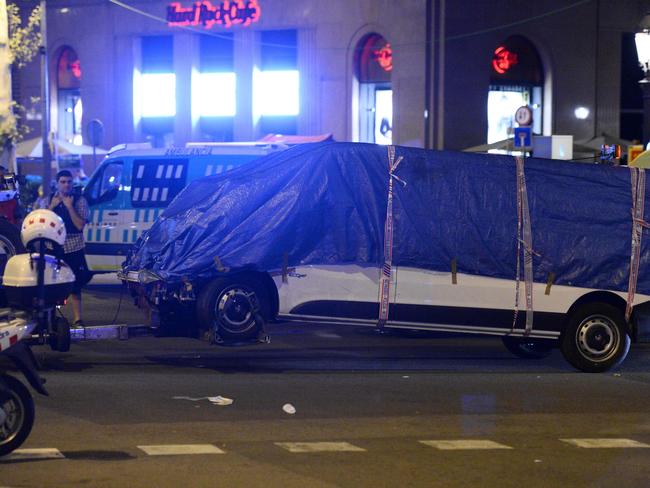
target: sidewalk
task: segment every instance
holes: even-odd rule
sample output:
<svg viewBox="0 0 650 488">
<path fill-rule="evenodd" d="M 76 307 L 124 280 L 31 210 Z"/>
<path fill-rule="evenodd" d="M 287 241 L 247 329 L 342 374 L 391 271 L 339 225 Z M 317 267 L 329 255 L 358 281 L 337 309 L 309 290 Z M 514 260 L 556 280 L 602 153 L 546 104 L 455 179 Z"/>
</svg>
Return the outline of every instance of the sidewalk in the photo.
<svg viewBox="0 0 650 488">
<path fill-rule="evenodd" d="M 88 326 L 92 326 L 116 324 L 139 325 L 145 323 L 145 317 L 144 312 L 138 309 L 133 303 L 132 297 L 128 291 L 120 285 L 89 285 L 84 288 L 82 292 L 82 313 L 84 322 Z M 70 305 L 65 305 L 61 310 L 68 320 L 72 322 L 72 314 Z"/>
</svg>

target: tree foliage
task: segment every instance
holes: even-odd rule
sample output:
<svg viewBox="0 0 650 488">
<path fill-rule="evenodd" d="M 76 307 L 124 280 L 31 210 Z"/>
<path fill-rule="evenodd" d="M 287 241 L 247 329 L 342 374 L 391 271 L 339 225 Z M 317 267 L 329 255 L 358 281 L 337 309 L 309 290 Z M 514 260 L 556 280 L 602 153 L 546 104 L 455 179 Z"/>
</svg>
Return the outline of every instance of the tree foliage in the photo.
<svg viewBox="0 0 650 488">
<path fill-rule="evenodd" d="M 6 8 L 9 34 L 9 43 L 8 62 L 16 67 L 21 68 L 31 61 L 38 52 L 42 42 L 42 36 L 40 31 L 41 11 L 40 5 L 34 8 L 24 23 L 22 19 L 18 6 L 14 4 L 8 4 Z M 14 100 L 7 105 L 0 108 L 0 152 L 9 145 L 19 142 L 29 131 L 29 127 L 21 122 L 25 112 L 25 108 Z"/>
<path fill-rule="evenodd" d="M 42 38 L 40 30 L 41 12 L 40 6 L 36 6 L 30 14 L 24 25 L 23 24 L 18 6 L 14 4 L 7 4 L 7 11 L 9 34 L 10 63 L 14 63 L 19 68 L 24 66 L 33 59 L 42 43 Z"/>
</svg>

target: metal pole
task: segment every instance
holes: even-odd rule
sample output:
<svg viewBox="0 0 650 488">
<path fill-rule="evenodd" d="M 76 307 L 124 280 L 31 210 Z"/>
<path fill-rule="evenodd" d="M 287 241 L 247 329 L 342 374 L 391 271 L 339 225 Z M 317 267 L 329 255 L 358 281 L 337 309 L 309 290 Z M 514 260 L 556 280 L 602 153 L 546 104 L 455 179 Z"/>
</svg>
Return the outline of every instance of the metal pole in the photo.
<svg viewBox="0 0 650 488">
<path fill-rule="evenodd" d="M 647 78 L 645 78 L 639 82 L 642 90 L 643 102 L 643 137 L 642 144 L 646 145 L 650 140 L 650 80 Z"/>
<path fill-rule="evenodd" d="M 42 44 L 40 48 L 41 62 L 41 95 L 42 113 L 41 128 L 42 134 L 43 186 L 43 195 L 49 195 L 51 182 L 51 162 L 52 158 L 49 144 L 50 120 L 49 89 L 48 57 L 47 48 L 47 27 L 46 4 L 46 0 L 41 0 L 40 4 L 41 12 L 41 20 L 40 27 L 42 39 Z"/>
</svg>

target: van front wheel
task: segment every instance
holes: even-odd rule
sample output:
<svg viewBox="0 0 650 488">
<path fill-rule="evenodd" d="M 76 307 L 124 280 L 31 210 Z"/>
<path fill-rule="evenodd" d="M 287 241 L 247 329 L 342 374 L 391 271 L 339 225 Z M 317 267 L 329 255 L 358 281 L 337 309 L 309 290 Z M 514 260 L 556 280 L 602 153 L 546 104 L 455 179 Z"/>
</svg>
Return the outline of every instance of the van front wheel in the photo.
<svg viewBox="0 0 650 488">
<path fill-rule="evenodd" d="M 256 338 L 260 331 L 265 317 L 269 317 L 269 302 L 265 289 L 249 275 L 217 278 L 207 284 L 201 291 L 198 297 L 196 306 L 199 323 L 202 329 L 215 333 L 218 338 L 228 341 L 246 341 Z"/>
<path fill-rule="evenodd" d="M 617 308 L 611 305 L 603 303 L 591 303 L 579 307 L 570 317 L 561 341 L 561 350 L 566 360 L 576 368 L 585 372 L 604 372 L 619 364 L 625 359 L 630 347 L 630 339 L 623 313 Z"/>
</svg>

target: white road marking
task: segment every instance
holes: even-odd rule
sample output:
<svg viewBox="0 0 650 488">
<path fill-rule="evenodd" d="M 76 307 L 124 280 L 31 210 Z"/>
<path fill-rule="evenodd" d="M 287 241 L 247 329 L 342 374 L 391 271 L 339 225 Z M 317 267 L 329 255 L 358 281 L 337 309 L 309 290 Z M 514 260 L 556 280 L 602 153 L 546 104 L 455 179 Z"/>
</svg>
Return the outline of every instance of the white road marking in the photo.
<svg viewBox="0 0 650 488">
<path fill-rule="evenodd" d="M 418 441 L 422 444 L 442 450 L 478 450 L 501 449 L 513 449 L 512 447 L 489 440 L 473 439 L 466 439 L 464 440 L 424 440 Z"/>
<path fill-rule="evenodd" d="M 150 456 L 173 455 L 185 455 L 208 454 L 224 454 L 224 451 L 211 444 L 190 444 L 186 445 L 152 445 L 136 446 Z"/>
<path fill-rule="evenodd" d="M 344 451 L 349 452 L 365 452 L 366 450 L 345 442 L 276 442 L 275 444 L 293 453 L 324 452 L 340 452 Z"/>
<path fill-rule="evenodd" d="M 31 449 L 18 449 L 6 456 L 0 457 L 0 461 L 27 460 L 50 459 L 61 459 L 66 457 L 57 449 L 53 448 L 33 448 Z"/>
<path fill-rule="evenodd" d="M 620 438 L 576 438 L 574 439 L 559 439 L 563 442 L 571 444 L 581 448 L 650 448 L 650 445 L 630 439 Z"/>
</svg>

